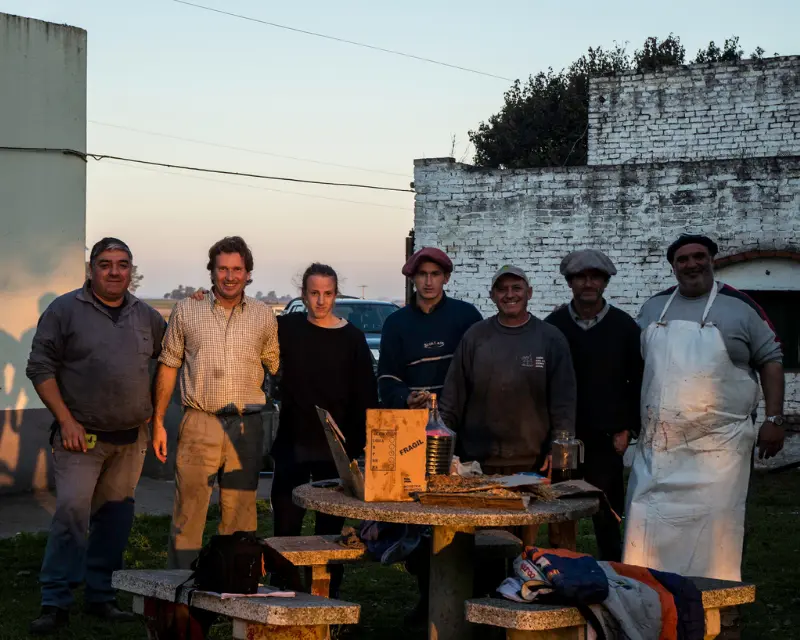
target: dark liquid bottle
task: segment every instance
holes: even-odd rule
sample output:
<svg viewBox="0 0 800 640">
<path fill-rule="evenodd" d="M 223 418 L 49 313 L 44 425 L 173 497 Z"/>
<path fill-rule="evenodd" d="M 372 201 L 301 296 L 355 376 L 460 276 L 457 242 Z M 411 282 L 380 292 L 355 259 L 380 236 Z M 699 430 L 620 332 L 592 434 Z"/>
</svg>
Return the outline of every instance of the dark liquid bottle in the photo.
<svg viewBox="0 0 800 640">
<path fill-rule="evenodd" d="M 456 436 L 454 432 L 447 427 L 442 420 L 439 413 L 436 394 L 431 394 L 429 418 L 426 430 L 427 441 L 426 446 L 426 475 L 449 475 L 451 463 L 453 456 Z"/>
</svg>

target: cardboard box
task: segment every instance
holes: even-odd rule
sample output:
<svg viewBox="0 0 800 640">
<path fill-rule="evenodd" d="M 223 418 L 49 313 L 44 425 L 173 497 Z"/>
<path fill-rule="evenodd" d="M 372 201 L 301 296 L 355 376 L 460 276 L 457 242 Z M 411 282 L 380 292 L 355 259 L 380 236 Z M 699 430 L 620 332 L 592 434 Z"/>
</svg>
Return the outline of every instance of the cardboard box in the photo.
<svg viewBox="0 0 800 640">
<path fill-rule="evenodd" d="M 368 502 L 383 501 L 413 501 L 412 493 L 424 492 L 427 487 L 425 472 L 426 450 L 426 437 L 425 430 L 428 419 L 427 409 L 413 410 L 401 410 L 369 409 L 367 413 L 366 455 L 364 475 L 365 488 L 364 493 L 364 500 Z"/>
<path fill-rule="evenodd" d="M 347 495 L 364 500 L 364 478 L 356 460 L 351 461 L 348 457 L 344 446 L 345 439 L 330 413 L 319 407 L 315 407 L 321 422 L 344 490 Z"/>
</svg>

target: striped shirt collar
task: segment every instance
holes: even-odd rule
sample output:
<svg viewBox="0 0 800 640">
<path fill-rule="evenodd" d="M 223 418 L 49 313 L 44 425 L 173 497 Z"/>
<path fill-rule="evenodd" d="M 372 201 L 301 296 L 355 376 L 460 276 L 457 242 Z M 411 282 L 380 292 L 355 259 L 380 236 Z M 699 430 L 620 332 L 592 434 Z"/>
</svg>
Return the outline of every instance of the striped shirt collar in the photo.
<svg viewBox="0 0 800 640">
<path fill-rule="evenodd" d="M 611 306 L 608 302 L 604 300 L 604 305 L 600 312 L 592 318 L 586 319 L 582 318 L 576 310 L 574 306 L 574 300 L 569 303 L 568 307 L 570 315 L 577 325 L 583 329 L 587 330 L 595 326 L 601 322 L 609 312 Z"/>
</svg>

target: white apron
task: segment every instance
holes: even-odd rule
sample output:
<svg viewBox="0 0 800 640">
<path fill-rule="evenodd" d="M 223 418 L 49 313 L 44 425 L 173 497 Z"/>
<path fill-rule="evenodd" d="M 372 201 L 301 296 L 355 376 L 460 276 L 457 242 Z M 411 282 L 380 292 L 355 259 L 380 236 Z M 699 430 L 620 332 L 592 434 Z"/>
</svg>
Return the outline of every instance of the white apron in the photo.
<svg viewBox="0 0 800 640">
<path fill-rule="evenodd" d="M 648 326 L 641 336 L 645 366 L 641 402 L 642 431 L 635 452 L 626 498 L 626 524 L 623 562 L 690 576 L 740 581 L 745 505 L 750 473 L 750 461 L 757 431 L 750 416 L 758 401 L 759 388 L 748 372 L 732 364 L 719 329 L 705 321 L 716 297 L 719 284 L 715 283 L 700 323 L 680 320 L 664 322 L 665 315 L 677 292 L 672 294 L 658 321 Z"/>
</svg>

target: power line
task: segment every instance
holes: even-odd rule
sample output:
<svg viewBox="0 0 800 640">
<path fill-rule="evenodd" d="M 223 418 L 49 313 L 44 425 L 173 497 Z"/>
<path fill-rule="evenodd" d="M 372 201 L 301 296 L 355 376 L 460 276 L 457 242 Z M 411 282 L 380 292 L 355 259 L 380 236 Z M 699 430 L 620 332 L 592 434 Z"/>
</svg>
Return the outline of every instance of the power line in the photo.
<svg viewBox="0 0 800 640">
<path fill-rule="evenodd" d="M 160 132 L 151 131 L 104 122 L 92 120 L 86 122 L 97 125 L 143 134 L 162 137 L 175 140 L 239 151 L 291 160 L 341 168 L 395 176 L 408 178 L 408 175 L 395 172 L 391 172 L 350 165 L 336 163 L 299 157 L 284 155 L 250 148 L 234 146 L 178 136 L 173 135 Z"/>
<path fill-rule="evenodd" d="M 85 161 L 89 158 L 99 161 L 106 159 L 116 160 L 138 164 L 206 173 L 270 180 L 317 185 L 368 189 L 373 190 L 409 193 L 414 193 L 414 189 L 405 189 L 375 185 L 312 180 L 233 171 L 181 165 L 103 154 L 84 153 L 73 149 L 63 148 L 41 148 L 0 146 L 0 150 L 22 152 L 61 153 L 68 155 L 73 155 L 81 158 Z"/>
<path fill-rule="evenodd" d="M 484 76 L 490 77 L 510 82 L 515 80 L 494 74 L 473 69 L 399 51 L 368 44 L 289 26 L 214 8 L 182 0 L 173 0 L 173 2 L 224 15 L 302 34 L 321 38 L 390 54 L 404 57 Z"/>
<path fill-rule="evenodd" d="M 191 175 L 141 166 L 136 166 L 112 160 L 108 162 L 121 167 L 165 175 L 221 184 L 258 190 L 299 196 L 317 199 L 349 203 L 381 208 L 393 209 L 408 212 L 408 208 L 376 203 L 331 197 L 286 190 L 256 186 L 254 185 Z"/>
</svg>

